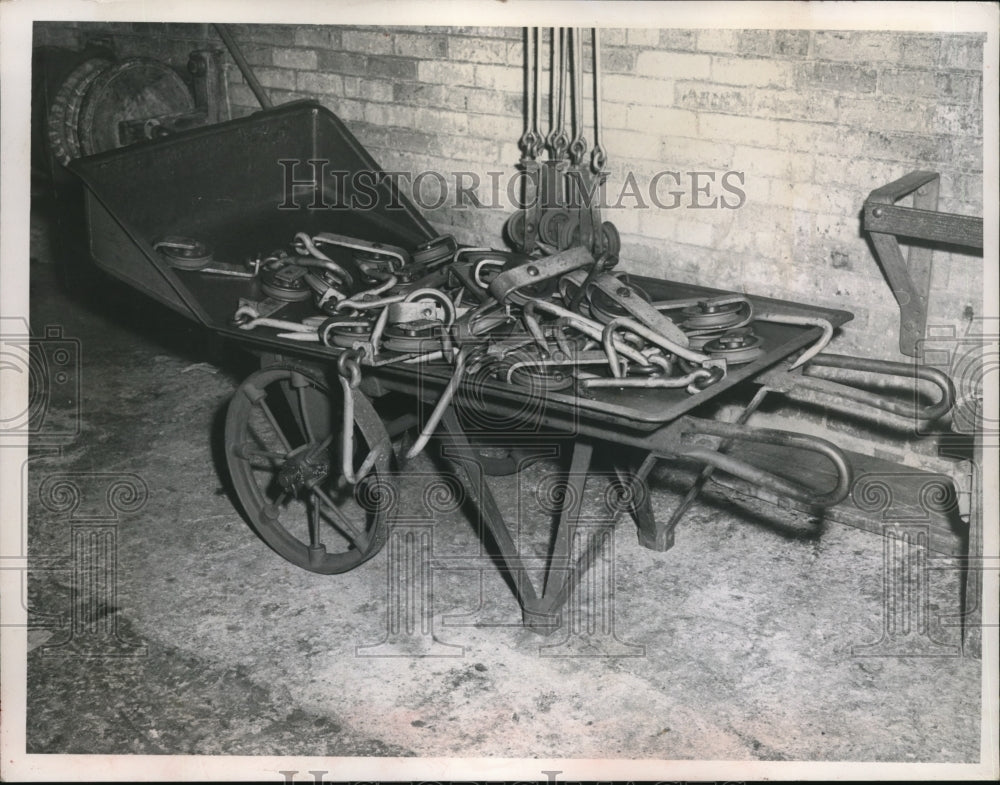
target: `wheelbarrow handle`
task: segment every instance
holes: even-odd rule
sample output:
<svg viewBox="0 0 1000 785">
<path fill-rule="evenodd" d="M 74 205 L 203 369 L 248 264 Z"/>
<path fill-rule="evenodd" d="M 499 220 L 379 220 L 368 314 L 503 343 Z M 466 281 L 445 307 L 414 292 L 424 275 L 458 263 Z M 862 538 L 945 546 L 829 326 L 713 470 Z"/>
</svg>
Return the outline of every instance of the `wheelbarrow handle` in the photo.
<svg viewBox="0 0 1000 785">
<path fill-rule="evenodd" d="M 848 398 L 890 412 L 929 423 L 946 415 L 953 407 L 956 394 L 954 383 L 948 375 L 936 368 L 915 364 L 822 353 L 812 359 L 804 368 L 825 367 L 898 377 L 909 377 L 928 382 L 938 388 L 940 397 L 935 403 L 922 407 L 889 400 L 842 383 L 832 383 L 851 391 Z"/>
<path fill-rule="evenodd" d="M 824 492 L 797 484 L 745 461 L 705 446 L 683 446 L 678 450 L 677 455 L 696 460 L 728 473 L 753 485 L 759 486 L 811 506 L 830 507 L 839 503 L 849 495 L 853 479 L 853 472 L 845 454 L 835 445 L 818 437 L 772 429 L 753 428 L 748 426 L 687 417 L 681 429 L 681 437 L 700 434 L 744 441 L 750 441 L 779 446 L 797 448 L 819 453 L 830 461 L 837 475 L 837 481 L 833 488 Z"/>
</svg>

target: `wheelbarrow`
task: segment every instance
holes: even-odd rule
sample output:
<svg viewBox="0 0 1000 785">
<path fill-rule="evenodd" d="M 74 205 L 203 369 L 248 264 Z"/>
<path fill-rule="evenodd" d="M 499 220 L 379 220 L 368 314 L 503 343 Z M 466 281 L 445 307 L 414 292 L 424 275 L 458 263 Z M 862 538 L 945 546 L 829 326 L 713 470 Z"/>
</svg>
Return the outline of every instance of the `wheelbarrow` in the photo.
<svg viewBox="0 0 1000 785">
<path fill-rule="evenodd" d="M 226 417 L 225 454 L 238 502 L 253 529 L 278 554 L 303 569 L 322 574 L 345 573 L 375 556 L 386 542 L 399 503 L 397 480 L 426 445 L 434 442 L 475 508 L 483 535 L 512 584 L 527 625 L 544 633 L 559 626 L 559 609 L 595 554 L 588 550 L 571 561 L 571 533 L 580 516 L 583 488 L 599 448 L 617 478 L 613 504 L 634 519 L 641 545 L 661 552 L 671 547 L 677 522 L 708 478 L 719 472 L 768 496 L 820 512 L 844 502 L 852 488 L 852 460 L 830 441 L 796 432 L 751 427 L 746 422 L 767 396 L 803 389 L 891 416 L 929 423 L 947 414 L 955 395 L 951 380 L 938 371 L 821 352 L 849 312 L 617 272 L 614 258 L 581 246 L 526 252 L 463 247 L 435 231 L 334 114 L 314 102 L 295 102 L 241 119 L 74 161 L 70 168 L 85 182 L 91 253 L 101 269 L 259 356 L 261 367 L 235 391 Z M 554 446 L 569 459 L 543 582 L 536 586 L 487 478 L 523 469 Z M 656 520 L 648 496 L 637 492 L 658 460 L 700 465 L 698 480 L 668 520 Z M 790 465 L 806 454 L 824 468 L 807 481 L 750 461 L 732 447 L 749 443 L 779 449 Z M 823 375 L 830 368 L 909 384 L 908 404 Z M 711 416 L 719 395 L 742 392 L 749 401 L 731 422 Z"/>
</svg>

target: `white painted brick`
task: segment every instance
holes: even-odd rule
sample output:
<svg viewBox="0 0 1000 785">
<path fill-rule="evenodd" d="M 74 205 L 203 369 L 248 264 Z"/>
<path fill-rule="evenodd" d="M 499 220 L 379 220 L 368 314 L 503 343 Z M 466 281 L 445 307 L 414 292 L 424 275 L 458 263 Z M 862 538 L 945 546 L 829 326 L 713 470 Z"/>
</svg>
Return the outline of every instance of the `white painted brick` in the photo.
<svg viewBox="0 0 1000 785">
<path fill-rule="evenodd" d="M 608 74 L 603 77 L 602 86 L 602 97 L 605 102 L 662 106 L 673 106 L 674 87 L 672 82 L 666 79 L 654 79 L 637 77 L 629 75 L 614 75 Z"/>
<path fill-rule="evenodd" d="M 722 29 L 707 29 L 697 31 L 697 47 L 699 51 L 714 52 L 737 52 L 739 44 L 738 31 Z"/>
<path fill-rule="evenodd" d="M 808 154 L 775 149 L 738 145 L 735 149 L 732 161 L 734 169 L 745 171 L 749 175 L 762 175 L 768 177 L 800 181 L 812 181 L 815 156 Z"/>
<path fill-rule="evenodd" d="M 449 37 L 448 42 L 448 55 L 450 61 L 464 61 L 478 63 L 507 64 L 516 64 L 511 60 L 510 45 L 504 40 L 488 40 L 472 38 Z"/>
<path fill-rule="evenodd" d="M 322 73 L 311 71 L 297 73 L 296 84 L 299 91 L 321 94 L 325 93 L 339 95 L 344 95 L 344 87 L 342 78 L 336 74 Z"/>
<path fill-rule="evenodd" d="M 444 58 L 448 51 L 448 43 L 446 37 L 442 35 L 414 34 L 409 33 L 395 33 L 393 50 L 396 55 L 426 58 Z"/>
<path fill-rule="evenodd" d="M 660 30 L 657 28 L 643 28 L 639 29 L 629 29 L 627 32 L 627 42 L 629 46 L 648 47 L 658 47 L 660 40 Z M 611 43 L 605 41 L 603 34 L 600 41 L 603 43 Z"/>
<path fill-rule="evenodd" d="M 661 151 L 661 139 L 660 135 L 654 135 L 625 130 L 609 129 L 603 135 L 602 143 L 609 155 L 626 159 L 659 160 Z"/>
<path fill-rule="evenodd" d="M 385 104 L 366 103 L 364 109 L 364 121 L 374 125 L 405 128 L 415 128 L 413 110 L 409 107 Z"/>
<path fill-rule="evenodd" d="M 393 38 L 391 34 L 384 32 L 365 32 L 349 30 L 342 33 L 342 45 L 344 50 L 375 54 L 391 54 L 393 50 Z"/>
<path fill-rule="evenodd" d="M 463 113 L 451 112 L 421 108 L 407 110 L 412 116 L 412 129 L 424 132 L 458 134 L 465 133 L 468 128 L 468 115 Z"/>
<path fill-rule="evenodd" d="M 732 145 L 694 139 L 672 137 L 664 140 L 660 158 L 667 168 L 687 170 L 694 168 L 721 170 L 730 168 L 733 151 Z"/>
<path fill-rule="evenodd" d="M 778 128 L 777 123 L 767 120 L 726 115 L 702 113 L 698 115 L 698 124 L 700 136 L 704 138 L 721 140 L 734 143 L 741 142 L 761 146 L 773 146 L 777 144 L 778 134 Z"/>
<path fill-rule="evenodd" d="M 897 101 L 889 99 L 868 97 L 860 98 L 841 96 L 838 100 L 838 108 L 837 121 L 846 125 L 870 130 L 921 133 L 931 130 L 934 124 L 935 116 L 933 109 L 924 103 L 916 101 Z"/>
<path fill-rule="evenodd" d="M 320 103 L 332 111 L 339 117 L 346 122 L 364 121 L 364 116 L 365 104 L 358 101 L 326 96 L 320 96 Z"/>
<path fill-rule="evenodd" d="M 279 67 L 299 69 L 316 69 L 318 60 L 317 54 L 314 50 L 306 49 L 274 49 L 272 54 L 274 65 Z"/>
<path fill-rule="evenodd" d="M 602 44 L 613 45 L 618 46 L 625 45 L 627 41 L 628 30 L 620 28 L 601 28 L 600 33 L 600 40 Z"/>
<path fill-rule="evenodd" d="M 636 74 L 671 80 L 688 79 L 701 79 L 709 77 L 711 65 L 709 55 L 656 51 L 643 51 L 638 55 L 636 65 Z"/>
<path fill-rule="evenodd" d="M 857 62 L 879 62 L 886 61 L 895 62 L 900 59 L 902 34 L 886 31 L 816 31 L 814 42 L 814 55 L 819 60 L 839 60 Z"/>
<path fill-rule="evenodd" d="M 812 123 L 789 121 L 780 121 L 778 125 L 780 148 L 787 149 L 821 152 L 833 152 L 840 149 L 844 138 L 843 129 L 827 123 Z"/>
<path fill-rule="evenodd" d="M 612 206 L 603 211 L 603 217 L 613 223 L 621 234 L 637 234 L 640 230 L 640 217 L 643 211 L 642 209 L 633 209 L 626 206 L 618 208 Z M 613 206 L 620 196 L 620 188 L 608 189 L 611 194 L 609 201 Z M 623 200 L 623 205 L 631 205 L 635 201 L 631 199 Z M 643 196 L 644 200 L 648 203 L 648 196 Z"/>
<path fill-rule="evenodd" d="M 724 84 L 742 85 L 766 87 L 782 87 L 791 83 L 795 69 L 790 63 L 771 59 L 752 59 L 715 56 L 712 59 L 711 72 L 712 80 Z"/>
<path fill-rule="evenodd" d="M 790 208 L 817 213 L 847 214 L 858 210 L 860 206 L 857 195 L 834 186 L 821 186 L 810 183 L 798 183 L 771 179 L 768 194 L 769 203 Z"/>
<path fill-rule="evenodd" d="M 674 240 L 678 230 L 679 218 L 676 211 L 652 210 L 641 212 L 639 219 L 642 237 L 657 238 L 667 240 Z"/>
<path fill-rule="evenodd" d="M 295 77 L 295 72 L 291 70 L 272 68 L 258 68 L 254 70 L 257 78 L 264 87 L 294 90 L 296 82 Z"/>
<path fill-rule="evenodd" d="M 481 115 L 470 114 L 468 118 L 468 132 L 473 136 L 490 139 L 518 139 L 523 131 L 524 123 L 522 119 L 513 116 Z"/>
<path fill-rule="evenodd" d="M 695 136 L 697 132 L 697 115 L 689 111 L 662 107 L 632 106 L 626 111 L 628 129 L 650 134 L 665 136 Z"/>
<path fill-rule="evenodd" d="M 327 47 L 331 46 L 332 40 L 330 28 L 319 26 L 298 26 L 295 30 L 294 39 L 295 46 L 314 47 Z"/>
<path fill-rule="evenodd" d="M 512 92 L 518 92 L 523 89 L 524 77 L 521 69 L 512 67 L 485 65 L 476 65 L 474 69 L 474 81 L 476 86 Z"/>
<path fill-rule="evenodd" d="M 521 152 L 515 141 L 514 142 L 501 143 L 498 160 L 498 166 L 511 166 L 517 163 L 521 157 Z"/>
<path fill-rule="evenodd" d="M 431 84 L 441 84 L 472 85 L 475 80 L 475 68 L 472 64 L 447 63 L 432 61 L 419 61 L 417 65 L 417 76 L 419 81 Z"/>
<path fill-rule="evenodd" d="M 381 80 L 360 78 L 358 84 L 358 97 L 363 100 L 380 101 L 393 101 L 394 97 L 393 86 L 392 82 Z"/>
</svg>

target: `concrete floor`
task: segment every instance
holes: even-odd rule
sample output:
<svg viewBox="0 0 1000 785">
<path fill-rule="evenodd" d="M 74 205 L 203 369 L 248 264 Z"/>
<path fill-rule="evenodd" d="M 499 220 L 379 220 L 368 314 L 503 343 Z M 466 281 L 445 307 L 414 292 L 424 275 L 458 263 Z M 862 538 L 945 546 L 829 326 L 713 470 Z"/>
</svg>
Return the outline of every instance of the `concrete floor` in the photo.
<svg viewBox="0 0 1000 785">
<path fill-rule="evenodd" d="M 326 577 L 307 573 L 282 560 L 257 538 L 233 508 L 219 446 L 226 400 L 253 364 L 231 350 L 219 351 L 203 331 L 115 284 L 61 286 L 47 245 L 49 226 L 38 215 L 33 233 L 32 326 L 58 325 L 82 347 L 80 435 L 52 454 L 35 449 L 28 474 L 31 631 L 29 635 L 27 750 L 36 753 L 382 756 L 767 761 L 978 762 L 980 753 L 981 661 L 961 655 L 958 628 L 941 626 L 940 617 L 958 613 L 959 579 L 951 560 L 935 558 L 918 578 L 927 587 L 931 630 L 906 639 L 901 657 L 889 646 L 863 648 L 886 637 L 886 559 L 880 537 L 839 524 L 818 522 L 763 506 L 753 512 L 720 500 L 698 502 L 683 522 L 674 549 L 660 554 L 639 547 L 631 521 L 621 520 L 580 600 L 613 613 L 614 635 L 585 629 L 595 618 L 584 612 L 581 630 L 542 638 L 521 628 L 519 607 L 499 573 L 482 557 L 475 531 L 461 510 L 419 511 L 425 484 L 440 479 L 432 462 L 421 457 L 400 491 L 416 532 L 430 533 L 436 568 L 427 601 L 433 629 L 389 637 L 390 549 L 348 574 Z M 72 531 L 87 523 L 108 526 L 117 549 L 114 597 L 99 608 L 101 638 L 120 656 L 73 657 L 66 624 L 93 588 L 73 584 Z M 555 468 L 543 462 L 518 477 L 496 479 L 499 500 L 525 521 L 520 534 L 529 551 L 545 543 L 546 532 L 531 522 L 532 487 Z M 70 474 L 82 494 L 78 508 L 42 503 L 56 474 Z M 106 494 L 122 478 L 148 495 L 115 513 Z M 665 516 L 679 499 L 662 470 L 652 482 L 654 508 Z M 50 417 L 73 418 L 73 409 L 53 400 Z"/>
</svg>

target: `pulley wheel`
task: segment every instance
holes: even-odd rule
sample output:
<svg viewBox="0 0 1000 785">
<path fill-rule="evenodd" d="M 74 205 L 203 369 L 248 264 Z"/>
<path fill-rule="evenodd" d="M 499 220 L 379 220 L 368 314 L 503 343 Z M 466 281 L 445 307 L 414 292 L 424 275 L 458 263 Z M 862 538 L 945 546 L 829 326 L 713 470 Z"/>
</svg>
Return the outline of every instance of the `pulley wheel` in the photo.
<svg viewBox="0 0 1000 785">
<path fill-rule="evenodd" d="M 706 302 L 701 302 L 696 305 L 683 309 L 681 313 L 682 318 L 681 327 L 688 330 L 724 330 L 744 320 L 743 303 L 733 302 L 720 305 L 712 305 Z"/>
<path fill-rule="evenodd" d="M 207 244 L 189 237 L 169 235 L 163 238 L 154 245 L 154 249 L 158 251 L 173 267 L 189 270 L 199 270 L 209 265 L 213 260 L 212 250 Z"/>
<path fill-rule="evenodd" d="M 751 362 L 764 354 L 761 339 L 751 332 L 742 330 L 734 330 L 707 342 L 703 347 L 703 351 L 712 357 L 725 359 L 728 364 L 743 364 Z"/>
<path fill-rule="evenodd" d="M 602 228 L 605 253 L 615 257 L 619 255 L 621 248 L 620 234 L 614 224 L 609 221 L 602 222 Z"/>
<path fill-rule="evenodd" d="M 579 219 L 575 216 L 571 216 L 568 220 L 560 225 L 560 233 L 558 245 L 561 251 L 580 244 L 580 230 Z M 616 227 L 610 221 L 606 221 L 601 224 L 603 244 L 606 254 L 617 257 L 621 248 L 620 236 Z"/>
<path fill-rule="evenodd" d="M 559 247 L 560 237 L 560 233 L 563 225 L 572 218 L 568 210 L 561 208 L 556 208 L 543 211 L 539 224 L 539 236 L 541 240 L 547 244 L 554 246 Z"/>
<path fill-rule="evenodd" d="M 372 470 L 353 487 L 342 478 L 342 388 L 335 382 L 331 385 L 320 372 L 283 361 L 254 373 L 238 388 L 229 405 L 225 427 L 225 455 L 235 491 L 251 526 L 274 551 L 295 565 L 314 573 L 331 574 L 346 572 L 374 556 L 385 542 L 389 523 L 396 510 L 397 492 L 389 477 L 391 445 L 383 424 L 367 397 L 354 392 L 354 466 L 358 467 L 374 448 L 378 454 Z"/>
<path fill-rule="evenodd" d="M 359 325 L 344 325 L 333 327 L 327 326 L 338 322 L 349 321 L 348 317 L 340 316 L 334 316 L 323 323 L 317 331 L 325 346 L 349 349 L 358 341 L 365 341 L 373 328 L 373 324 Z"/>
<path fill-rule="evenodd" d="M 416 247 L 412 255 L 412 263 L 429 271 L 434 267 L 452 259 L 457 249 L 457 244 L 451 235 L 446 235 L 435 238 Z"/>
<path fill-rule="evenodd" d="M 263 293 L 275 299 L 287 302 L 297 302 L 306 300 L 311 296 L 312 291 L 304 279 L 308 271 L 304 268 L 289 264 L 278 268 L 268 267 L 262 270 L 260 274 L 260 288 Z"/>
<path fill-rule="evenodd" d="M 526 217 L 523 210 L 519 210 L 510 216 L 505 224 L 504 229 L 508 243 L 516 251 L 524 251 L 524 230 Z"/>
<path fill-rule="evenodd" d="M 153 59 L 137 57 L 123 60 L 101 72 L 87 91 L 79 116 L 78 131 L 82 154 L 90 155 L 122 146 L 126 142 L 121 138 L 119 127 L 122 122 L 144 120 L 161 116 L 188 113 L 195 109 L 194 99 L 187 85 L 176 71 L 164 63 Z"/>
<path fill-rule="evenodd" d="M 56 92 L 48 111 L 46 129 L 49 146 L 53 157 L 63 165 L 80 156 L 80 151 L 77 130 L 81 106 L 85 95 L 96 78 L 106 69 L 112 65 L 110 60 L 100 57 L 94 57 L 84 61 L 71 71 Z"/>
<path fill-rule="evenodd" d="M 625 308 L 599 289 L 591 288 L 589 295 L 590 312 L 593 318 L 606 324 L 615 318 L 629 315 Z M 627 285 L 631 292 L 647 303 L 651 303 L 651 296 L 641 287 L 633 283 L 622 281 L 623 285 Z"/>
<path fill-rule="evenodd" d="M 386 350 L 403 353 L 422 353 L 434 351 L 441 348 L 441 342 L 443 323 L 436 321 L 426 321 L 422 323 L 414 322 L 403 325 L 391 325 L 385 328 L 382 334 L 381 347 Z"/>
</svg>

